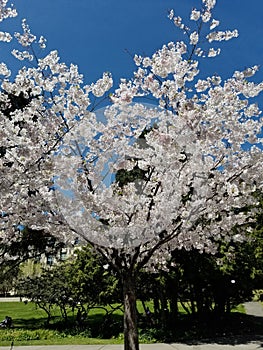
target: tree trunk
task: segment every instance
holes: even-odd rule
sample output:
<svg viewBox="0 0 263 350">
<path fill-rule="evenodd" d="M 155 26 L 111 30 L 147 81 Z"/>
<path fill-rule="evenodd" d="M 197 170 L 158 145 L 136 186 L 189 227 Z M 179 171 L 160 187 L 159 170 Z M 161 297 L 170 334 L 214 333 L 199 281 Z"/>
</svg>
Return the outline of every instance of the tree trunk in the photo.
<svg viewBox="0 0 263 350">
<path fill-rule="evenodd" d="M 160 318 L 161 323 L 161 327 L 163 330 L 167 329 L 168 313 L 169 313 L 168 308 L 168 303 L 167 296 L 164 292 L 164 289 L 160 289 L 159 293 L 160 297 L 161 309 L 161 315 L 160 313 L 161 319 Z M 162 287 L 164 287 L 163 285 Z"/>
<path fill-rule="evenodd" d="M 135 287 L 136 281 L 136 277 L 132 271 L 124 274 L 123 279 L 123 285 L 124 307 L 124 350 L 139 350 L 139 342 L 138 337 L 137 320 L 136 297 Z"/>
</svg>

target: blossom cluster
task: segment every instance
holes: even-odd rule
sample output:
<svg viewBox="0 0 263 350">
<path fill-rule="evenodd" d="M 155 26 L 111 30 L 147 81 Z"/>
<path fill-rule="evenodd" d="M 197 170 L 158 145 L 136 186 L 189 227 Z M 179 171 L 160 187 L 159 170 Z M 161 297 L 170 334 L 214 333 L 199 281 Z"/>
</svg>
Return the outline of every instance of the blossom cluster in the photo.
<svg viewBox="0 0 263 350">
<path fill-rule="evenodd" d="M 18 225 L 44 229 L 68 239 L 74 231 L 93 244 L 104 247 L 109 257 L 118 249 L 126 254 L 136 251 L 137 260 L 150 263 L 151 258 L 163 263 L 166 257 L 164 253 L 174 248 L 197 249 L 211 253 L 215 252 L 217 240 L 232 238 L 232 226 L 243 227 L 250 226 L 256 206 L 255 199 L 251 194 L 256 189 L 263 189 L 261 176 L 263 168 L 260 133 L 262 129 L 261 111 L 253 99 L 263 90 L 263 83 L 254 83 L 251 79 L 260 67 L 254 65 L 242 72 L 237 71 L 225 82 L 218 74 L 202 80 L 199 76 L 199 56 L 214 57 L 221 53 L 220 48 L 201 48 L 201 27 L 208 26 L 207 42 L 227 40 L 237 36 L 237 31 L 214 31 L 220 22 L 212 17 L 216 0 L 203 0 L 203 8 L 191 10 L 190 20 L 199 23 L 200 30 L 191 31 L 173 11 L 168 15 L 175 24 L 188 34 L 189 42 L 168 42 L 149 57 L 135 55 L 136 70 L 132 79 L 121 79 L 120 84 L 110 96 L 111 105 L 93 113 L 92 98 L 104 96 L 113 86 L 111 73 L 104 73 L 97 82 L 83 86 L 83 78 L 75 64 L 67 65 L 61 61 L 56 50 L 35 61 L 36 66 L 22 67 L 12 81 L 7 65 L 1 63 L 0 72 L 3 77 L 0 95 L 0 149 L 1 207 L 0 228 L 5 235 L 14 233 Z M 24 20 L 22 34 L 14 34 L 23 49 L 12 53 L 19 59 L 32 59 L 32 45 L 45 46 L 45 38 L 36 39 Z M 155 100 L 156 104 L 132 103 L 138 99 L 150 98 Z M 243 211 L 245 205 L 255 208 L 250 212 Z M 8 1 L 1 1 L 2 12 Z"/>
<path fill-rule="evenodd" d="M 238 36 L 238 30 L 212 31 L 220 25 L 220 21 L 214 18 L 212 13 L 214 6 L 215 8 L 216 1 L 203 1 L 204 7 L 200 10 L 193 8 L 190 14 L 190 20 L 196 22 L 197 22 L 197 29 L 193 30 L 192 31 L 190 27 L 183 23 L 183 19 L 179 16 L 176 16 L 173 9 L 169 13 L 168 18 L 179 28 L 189 37 L 189 44 L 194 47 L 193 53 L 198 56 L 205 57 L 214 57 L 220 54 L 221 50 L 220 48 L 209 47 L 205 49 L 201 48 L 201 45 L 199 45 L 201 37 L 200 35 L 202 31 L 201 30 L 206 24 L 209 26 L 208 30 L 209 30 L 208 34 L 204 36 L 204 37 L 209 44 L 213 42 L 227 41 Z"/>
<path fill-rule="evenodd" d="M 8 18 L 12 18 L 17 16 L 17 12 L 15 8 L 11 5 L 10 7 L 7 7 L 8 0 L 0 0 L 0 22 Z"/>
<path fill-rule="evenodd" d="M 36 38 L 36 36 L 31 33 L 29 26 L 26 22 L 26 19 L 24 19 L 23 18 L 22 23 L 23 34 L 21 34 L 17 32 L 16 31 L 15 36 L 20 45 L 24 46 L 22 47 L 27 47 L 31 45 L 31 44 L 35 42 Z"/>
<path fill-rule="evenodd" d="M 19 225 L 44 229 L 54 234 L 61 231 L 64 222 L 57 211 L 52 190 L 52 170 L 50 157 L 66 133 L 81 119 L 90 115 L 88 109 L 91 103 L 92 95 L 95 90 L 94 85 L 101 94 L 106 93 L 112 84 L 109 74 L 104 74 L 101 80 L 92 86 L 83 86 L 83 76 L 79 72 L 77 66 L 72 64 L 68 66 L 60 60 L 57 51 L 52 51 L 41 58 L 36 59 L 33 66 L 23 66 L 13 78 L 9 69 L 5 63 L 0 64 L 0 74 L 2 75 L 0 97 L 0 147 L 1 209 L 1 239 L 13 236 Z M 33 48 L 35 44 L 45 49 L 46 41 L 42 35 L 39 39 L 32 34 L 28 25 L 24 19 L 22 23 L 23 33 L 14 35 L 23 49 L 11 51 L 18 60 L 28 60 L 32 61 L 35 57 Z M 5 9 L 7 1 L 1 1 L 0 6 L 1 12 L 5 18 L 12 17 L 16 13 L 14 9 Z M 64 233 L 72 231 L 64 224 Z"/>
</svg>

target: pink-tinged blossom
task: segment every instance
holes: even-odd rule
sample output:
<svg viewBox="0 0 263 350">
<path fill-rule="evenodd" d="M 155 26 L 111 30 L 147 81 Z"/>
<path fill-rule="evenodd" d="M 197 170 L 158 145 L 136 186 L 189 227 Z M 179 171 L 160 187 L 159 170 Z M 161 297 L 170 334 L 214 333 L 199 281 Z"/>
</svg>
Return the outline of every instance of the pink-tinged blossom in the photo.
<svg viewBox="0 0 263 350">
<path fill-rule="evenodd" d="M 182 18 L 179 16 L 175 17 L 173 17 L 173 21 L 174 23 L 177 27 L 181 27 L 182 25 Z"/>
<path fill-rule="evenodd" d="M 202 20 L 204 23 L 209 22 L 209 21 L 211 18 L 211 12 L 208 10 L 204 12 L 204 14 L 203 12 L 201 16 Z"/>
<path fill-rule="evenodd" d="M 113 81 L 112 77 L 110 73 L 104 73 L 102 78 L 97 81 L 96 83 L 91 85 L 91 90 L 94 95 L 94 96 L 99 97 L 103 96 L 112 86 L 113 85 Z"/>
<path fill-rule="evenodd" d="M 259 109 L 257 104 L 251 104 L 244 110 L 244 114 L 248 117 L 258 116 L 262 113 L 261 112 Z"/>
<path fill-rule="evenodd" d="M 11 71 L 10 71 L 5 63 L 0 63 L 0 74 L 6 77 L 9 77 L 11 75 Z"/>
<path fill-rule="evenodd" d="M 2 32 L 1 30 L 0 35 L 0 41 L 7 42 L 9 42 L 13 39 L 12 38 L 11 34 L 7 32 Z"/>
<path fill-rule="evenodd" d="M 216 0 L 203 0 L 203 2 L 205 6 L 208 10 L 210 10 L 214 8 L 216 4 Z"/>
<path fill-rule="evenodd" d="M 17 32 L 14 35 L 21 46 L 22 45 L 23 47 L 27 47 L 31 46 L 32 43 L 35 42 L 36 38 L 36 36 L 32 34 L 31 33 L 29 26 L 26 22 L 26 19 L 23 19 L 22 21 L 22 25 L 23 33 L 21 34 Z"/>
<path fill-rule="evenodd" d="M 213 19 L 210 25 L 210 30 L 212 30 L 217 27 L 220 23 L 218 20 Z"/>
<path fill-rule="evenodd" d="M 238 32 L 236 29 L 232 31 L 229 30 L 225 31 L 216 31 L 209 33 L 206 37 L 209 42 L 210 43 L 214 41 L 227 41 L 233 38 L 239 37 L 238 36 Z"/>
<path fill-rule="evenodd" d="M 190 43 L 191 45 L 195 45 L 197 44 L 199 40 L 199 36 L 197 32 L 194 32 L 190 34 Z"/>
<path fill-rule="evenodd" d="M 135 55 L 134 57 L 134 61 L 137 66 L 140 66 L 142 63 L 143 57 L 139 55 Z"/>
<path fill-rule="evenodd" d="M 199 79 L 195 85 L 196 91 L 198 92 L 202 92 L 208 89 L 208 87 L 209 89 L 211 85 L 209 81 L 207 80 L 201 80 Z"/>
<path fill-rule="evenodd" d="M 13 51 L 11 52 L 13 56 L 17 59 L 21 61 L 26 60 L 33 61 L 34 58 L 32 54 L 31 54 L 27 51 L 21 51 L 14 49 L 15 50 L 11 50 Z"/>
<path fill-rule="evenodd" d="M 167 268 L 166 262 L 172 249 L 194 249 L 213 254 L 217 251 L 217 242 L 223 239 L 241 241 L 246 231 L 233 235 L 232 227 L 240 225 L 248 226 L 253 223 L 255 211 L 238 213 L 233 208 L 255 207 L 256 199 L 251 194 L 257 189 L 262 190 L 262 151 L 257 145 L 262 142 L 258 136 L 263 124 L 259 108 L 253 99 L 263 90 L 263 83 L 256 84 L 250 79 L 258 69 L 257 65 L 242 72 L 237 71 L 227 81 L 216 75 L 200 80 L 198 60 L 189 55 L 198 40 L 197 54 L 220 52 L 207 46 L 203 48 L 194 31 L 188 30 L 180 18 L 170 11 L 170 18 L 178 27 L 187 32 L 189 41 L 165 44 L 149 57 L 135 56 L 136 70 L 130 79 L 122 79 L 116 90 L 110 95 L 112 104 L 102 110 L 92 112 L 92 95 L 101 96 L 112 87 L 112 77 L 106 73 L 97 82 L 83 87 L 83 78 L 76 65 L 61 62 L 57 51 L 52 51 L 42 58 L 38 59 L 34 67 L 23 67 L 11 81 L 7 65 L 1 64 L 0 71 L 5 77 L 1 83 L 0 148 L 1 210 L 9 214 L 0 218 L 0 233 L 6 240 L 12 236 L 18 223 L 34 228 L 42 229 L 68 241 L 76 233 L 92 244 L 97 245 L 114 268 L 119 271 L 135 269 L 141 265 L 153 269 L 157 267 Z M 191 14 L 193 20 L 208 22 L 205 27 L 213 29 L 218 23 L 211 20 L 211 13 L 216 2 L 212 0 L 203 0 L 204 8 Z M 207 42 L 228 40 L 237 36 L 237 31 L 214 31 L 207 34 Z M 24 21 L 22 34 L 16 36 L 23 48 L 37 41 Z M 122 184 L 117 179 L 117 171 L 129 172 L 135 170 L 141 173 L 140 177 Z M 11 110 L 13 96 L 23 96 L 26 102 L 24 108 Z M 154 99 L 156 103 L 149 107 L 142 98 L 140 103 L 132 103 L 138 96 Z M 54 186 L 60 182 L 65 190 L 72 190 L 72 197 L 67 197 Z M 253 144 L 248 152 L 242 147 L 247 141 Z M 28 55 L 21 51 L 15 53 L 19 58 Z M 0 6 L 5 6 L 7 1 L 1 1 Z M 39 45 L 45 45 L 42 38 Z"/>
<path fill-rule="evenodd" d="M 8 2 L 8 0 L 0 0 L 0 22 L 1 22 L 5 19 L 15 17 L 17 16 L 17 12 L 15 8 L 14 8 L 12 4 L 11 7 L 6 7 Z"/>
<path fill-rule="evenodd" d="M 39 46 L 41 49 L 45 49 L 46 48 L 46 44 L 47 40 L 42 36 L 41 35 L 38 41 Z"/>
<path fill-rule="evenodd" d="M 255 66 L 247 68 L 247 69 L 242 72 L 243 73 L 243 77 L 246 78 L 248 78 L 254 76 L 257 71 L 259 70 L 259 66 L 257 65 L 255 65 Z"/>
<path fill-rule="evenodd" d="M 209 57 L 215 57 L 219 55 L 221 51 L 221 50 L 219 47 L 218 49 L 210 48 L 207 55 Z"/>
<path fill-rule="evenodd" d="M 198 21 L 201 15 L 201 12 L 195 9 L 193 9 L 190 16 L 190 19 L 194 21 Z"/>
<path fill-rule="evenodd" d="M 169 11 L 168 17 L 171 21 L 173 19 L 174 15 L 174 10 L 173 9 Z"/>
</svg>

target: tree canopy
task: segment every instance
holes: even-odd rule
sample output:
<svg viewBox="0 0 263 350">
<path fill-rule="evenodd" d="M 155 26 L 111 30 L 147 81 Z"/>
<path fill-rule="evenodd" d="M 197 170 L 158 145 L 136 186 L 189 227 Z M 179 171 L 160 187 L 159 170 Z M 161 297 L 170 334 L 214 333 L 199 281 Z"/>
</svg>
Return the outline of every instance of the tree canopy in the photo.
<svg viewBox="0 0 263 350">
<path fill-rule="evenodd" d="M 34 45 L 45 48 L 45 40 L 32 34 L 25 19 L 22 24 L 22 33 L 14 34 L 23 51 L 13 51 L 14 56 L 21 60 L 29 61 L 32 65 L 25 64 L 13 78 L 5 63 L 1 64 L 0 120 L 1 212 L 1 233 L 3 240 L 9 241 L 20 224 L 33 230 L 45 230 L 68 241 L 75 232 L 81 236 L 101 254 L 122 279 L 125 311 L 124 320 L 125 350 L 139 350 L 136 320 L 136 276 L 142 267 L 165 266 L 171 251 L 196 249 L 208 253 L 215 253 L 222 240 L 241 240 L 247 228 L 255 222 L 257 200 L 253 193 L 262 188 L 262 146 L 261 139 L 262 123 L 261 112 L 254 100 L 263 89 L 263 83 L 253 83 L 253 78 L 260 66 L 254 66 L 242 71 L 236 70 L 232 77 L 224 81 L 218 74 L 205 78 L 201 77 L 199 63 L 204 57 L 209 59 L 221 54 L 221 41 L 227 41 L 238 36 L 238 30 L 218 30 L 220 22 L 212 16 L 216 0 L 203 0 L 201 9 L 192 9 L 188 26 L 172 9 L 169 14 L 170 21 L 186 34 L 187 40 L 167 43 L 149 57 L 135 55 L 134 62 L 137 67 L 131 79 L 122 79 L 117 89 L 109 94 L 113 81 L 110 73 L 104 73 L 97 82 L 85 86 L 77 65 L 61 63 L 57 50 L 52 51 L 42 58 L 35 56 Z M 16 12 L 4 2 L 0 3 L 1 20 L 15 16 Z M 94 111 L 93 97 L 108 97 L 109 106 Z M 1 41 L 10 41 L 13 37 L 8 33 L 2 33 Z M 154 101 L 151 105 L 144 102 L 150 98 Z M 121 172 L 126 179 L 119 180 Z M 240 228 L 238 234 L 232 227 Z M 245 206 L 251 210 L 243 210 Z"/>
</svg>

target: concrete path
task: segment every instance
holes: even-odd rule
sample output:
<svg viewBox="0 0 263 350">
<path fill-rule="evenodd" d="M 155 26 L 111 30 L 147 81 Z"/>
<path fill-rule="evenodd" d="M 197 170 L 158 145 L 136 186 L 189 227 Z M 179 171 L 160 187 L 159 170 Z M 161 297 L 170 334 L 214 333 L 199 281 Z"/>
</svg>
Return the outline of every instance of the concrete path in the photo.
<svg viewBox="0 0 263 350">
<path fill-rule="evenodd" d="M 0 302 L 17 302 L 21 301 L 21 298 L 19 297 L 15 297 L 9 296 L 11 297 L 0 297 Z"/>
<path fill-rule="evenodd" d="M 258 350 L 262 349 L 263 342 L 252 342 L 245 344 L 232 345 L 220 344 L 208 344 L 188 345 L 179 343 L 165 344 L 144 344 L 140 345 L 140 350 Z M 13 350 L 123 350 L 123 345 L 70 345 L 66 346 L 18 346 L 14 346 Z M 0 350 L 10 350 L 10 347 L 1 347 L 0 345 Z"/>
<path fill-rule="evenodd" d="M 250 315 L 259 317 L 263 317 L 263 307 L 261 303 L 259 302 L 245 302 L 244 305 L 246 312 L 247 315 Z M 263 333 L 263 330 L 262 331 Z"/>
</svg>

